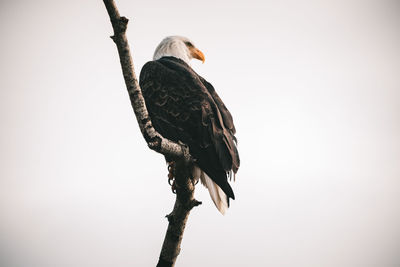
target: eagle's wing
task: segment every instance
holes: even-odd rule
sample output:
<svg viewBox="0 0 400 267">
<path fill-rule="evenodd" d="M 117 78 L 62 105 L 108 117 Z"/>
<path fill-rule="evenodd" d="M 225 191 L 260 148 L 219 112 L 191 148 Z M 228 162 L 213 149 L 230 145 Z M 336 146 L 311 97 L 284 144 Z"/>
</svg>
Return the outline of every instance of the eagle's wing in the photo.
<svg viewBox="0 0 400 267">
<path fill-rule="evenodd" d="M 234 134 L 236 133 L 236 130 L 234 125 L 232 116 L 231 114 L 224 104 L 212 85 L 203 78 L 204 77 L 199 76 L 199 77 L 201 81 L 207 89 L 213 98 L 219 109 L 222 115 L 225 127 L 231 131 L 233 135 Z"/>
<path fill-rule="evenodd" d="M 234 194 L 227 180 L 227 171 L 236 170 L 238 155 L 233 135 L 234 131 L 233 123 L 230 114 L 220 110 L 220 104 L 216 103 L 209 89 L 203 84 L 202 79 L 183 61 L 175 59 L 162 58 L 158 60 L 146 63 L 141 70 L 140 79 L 140 84 L 149 114 L 156 130 L 165 137 L 174 141 L 181 141 L 189 146 L 190 153 L 195 159 L 198 166 L 230 197 L 234 199 Z"/>
<path fill-rule="evenodd" d="M 203 77 L 199 76 L 200 79 L 211 95 L 217 106 L 222 116 L 222 118 L 225 128 L 229 130 L 229 133 L 232 139 L 235 143 L 233 147 L 236 151 L 231 155 L 233 155 L 232 162 L 232 170 L 236 173 L 240 165 L 240 160 L 238 152 L 236 148 L 236 145 L 237 141 L 235 136 L 234 135 L 236 132 L 235 125 L 234 127 L 233 119 L 231 114 L 215 90 L 211 83 L 207 82 Z"/>
</svg>

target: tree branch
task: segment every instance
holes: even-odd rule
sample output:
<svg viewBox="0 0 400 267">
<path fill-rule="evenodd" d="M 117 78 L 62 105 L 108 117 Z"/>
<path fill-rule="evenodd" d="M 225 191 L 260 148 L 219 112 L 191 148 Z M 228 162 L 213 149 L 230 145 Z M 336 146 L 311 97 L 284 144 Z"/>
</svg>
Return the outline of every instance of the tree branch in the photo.
<svg viewBox="0 0 400 267">
<path fill-rule="evenodd" d="M 171 267 L 175 266 L 175 262 L 180 252 L 180 245 L 182 240 L 185 227 L 188 217 L 192 208 L 201 204 L 202 203 L 194 199 L 194 192 L 195 186 L 194 181 L 190 179 L 194 163 L 183 160 L 177 160 L 172 170 L 174 174 L 176 186 L 176 199 L 173 211 L 166 216 L 169 222 L 163 245 L 158 262 L 157 267 Z"/>
<path fill-rule="evenodd" d="M 127 28 L 128 20 L 126 17 L 121 17 L 113 0 L 103 0 L 107 10 L 114 30 L 114 35 L 110 37 L 116 44 L 118 51 L 123 74 L 125 82 L 133 109 L 135 113 L 140 129 L 150 149 L 170 157 L 173 158 L 185 157 L 187 161 L 190 161 L 190 155 L 186 146 L 173 142 L 165 138 L 155 130 L 151 122 L 139 84 L 137 79 L 135 73 L 129 46 L 125 33 Z"/>
<path fill-rule="evenodd" d="M 114 33 L 111 37 L 117 47 L 123 74 L 125 82 L 133 109 L 142 134 L 150 149 L 174 159 L 175 163 L 172 171 L 175 177 L 176 189 L 176 199 L 173 211 L 167 216 L 169 223 L 157 267 L 173 267 L 180 252 L 180 246 L 183 236 L 184 229 L 191 209 L 202 203 L 194 199 L 194 183 L 191 178 L 192 176 L 193 163 L 187 146 L 183 144 L 173 142 L 165 138 L 155 130 L 151 122 L 139 84 L 136 77 L 129 46 L 125 33 L 127 28 L 128 19 L 120 16 L 114 0 L 103 0 L 110 18 Z"/>
</svg>

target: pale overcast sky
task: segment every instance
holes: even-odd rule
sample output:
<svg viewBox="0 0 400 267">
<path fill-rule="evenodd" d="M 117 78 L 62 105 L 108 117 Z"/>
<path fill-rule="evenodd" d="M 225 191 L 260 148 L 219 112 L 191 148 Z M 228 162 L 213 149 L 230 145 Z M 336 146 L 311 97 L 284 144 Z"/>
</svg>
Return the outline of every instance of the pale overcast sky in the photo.
<svg viewBox="0 0 400 267">
<path fill-rule="evenodd" d="M 400 5 L 396 0 L 264 1 L 139 1 L 117 0 L 120 13 L 130 19 L 127 35 L 131 45 L 137 75 L 145 62 L 151 60 L 155 47 L 166 35 L 188 36 L 206 56 L 205 65 L 195 61 L 192 68 L 212 83 L 234 116 L 242 164 L 233 187 L 236 197 L 226 215 L 220 216 L 203 186 L 197 186 L 196 197 L 204 204 L 192 211 L 187 225 L 177 266 L 201 267 L 205 266 L 372 267 L 400 266 Z M 137 125 L 124 84 L 115 45 L 111 40 L 112 28 L 102 1 L 4 1 L 0 2 L 0 110 L 0 267 L 110 267 L 155 266 L 168 223 L 164 216 L 172 210 L 174 197 L 167 182 L 167 170 L 162 156 L 148 149 Z"/>
</svg>

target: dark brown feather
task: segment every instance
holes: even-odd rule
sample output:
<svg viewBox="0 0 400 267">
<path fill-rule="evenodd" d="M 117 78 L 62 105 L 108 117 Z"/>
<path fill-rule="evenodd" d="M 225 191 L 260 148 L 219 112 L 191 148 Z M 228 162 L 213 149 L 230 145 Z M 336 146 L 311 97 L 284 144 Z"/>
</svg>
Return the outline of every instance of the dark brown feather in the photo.
<svg viewBox="0 0 400 267">
<path fill-rule="evenodd" d="M 234 199 L 234 194 L 228 182 L 227 175 L 229 171 L 237 172 L 240 162 L 236 144 L 235 131 L 232 116 L 210 83 L 193 71 L 191 67 L 182 60 L 172 57 L 164 57 L 158 60 L 149 62 L 144 65 L 140 74 L 140 84 L 149 114 L 156 130 L 165 137 L 174 141 L 180 141 L 188 145 L 191 154 L 199 166 L 230 198 Z"/>
</svg>

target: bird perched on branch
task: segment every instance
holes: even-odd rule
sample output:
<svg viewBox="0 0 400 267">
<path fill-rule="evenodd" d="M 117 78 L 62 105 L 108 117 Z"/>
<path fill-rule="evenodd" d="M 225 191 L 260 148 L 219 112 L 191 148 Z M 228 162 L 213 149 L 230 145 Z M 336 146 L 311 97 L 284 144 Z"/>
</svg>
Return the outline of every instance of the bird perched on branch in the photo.
<svg viewBox="0 0 400 267">
<path fill-rule="evenodd" d="M 231 115 L 211 84 L 195 72 L 190 65 L 190 60 L 194 58 L 200 60 L 204 63 L 205 59 L 204 55 L 189 39 L 179 36 L 171 36 L 163 39 L 156 49 L 154 54 L 153 61 L 147 62 L 143 67 L 140 74 L 140 85 L 151 120 L 155 129 L 164 137 L 176 142 L 181 142 L 187 145 L 190 153 L 194 160 L 194 165 L 191 178 L 199 180 L 208 188 L 211 198 L 220 212 L 224 214 L 229 206 L 229 198 L 235 199 L 232 189 L 227 180 L 235 175 L 240 165 L 240 161 L 236 143 L 235 132 L 236 132 Z M 173 162 L 167 158 L 167 162 L 173 167 Z"/>
</svg>

